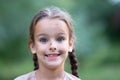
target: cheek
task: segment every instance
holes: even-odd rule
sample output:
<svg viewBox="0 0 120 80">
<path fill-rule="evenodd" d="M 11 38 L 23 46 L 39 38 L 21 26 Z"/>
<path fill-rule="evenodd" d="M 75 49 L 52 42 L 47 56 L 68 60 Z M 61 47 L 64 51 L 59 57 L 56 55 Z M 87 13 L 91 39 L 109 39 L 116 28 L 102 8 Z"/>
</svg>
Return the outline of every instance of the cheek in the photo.
<svg viewBox="0 0 120 80">
<path fill-rule="evenodd" d="M 47 47 L 47 45 L 43 45 L 39 43 L 36 44 L 37 53 L 40 53 L 38 54 L 43 53 L 44 53 Z"/>
<path fill-rule="evenodd" d="M 69 47 L 67 42 L 66 42 L 62 44 L 60 44 L 59 49 L 60 50 L 65 53 L 68 53 L 68 47 Z"/>
</svg>

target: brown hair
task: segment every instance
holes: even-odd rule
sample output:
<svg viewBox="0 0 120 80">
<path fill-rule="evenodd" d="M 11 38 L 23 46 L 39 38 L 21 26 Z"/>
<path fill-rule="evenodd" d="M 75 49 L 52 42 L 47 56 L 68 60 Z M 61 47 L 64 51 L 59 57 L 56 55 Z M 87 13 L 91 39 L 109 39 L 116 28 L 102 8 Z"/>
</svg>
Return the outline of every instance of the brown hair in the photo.
<svg viewBox="0 0 120 80">
<path fill-rule="evenodd" d="M 56 7 L 52 7 L 48 8 L 45 8 L 43 9 L 35 15 L 31 23 L 30 28 L 30 41 L 31 39 L 34 43 L 34 30 L 35 26 L 39 20 L 44 19 L 42 18 L 56 19 L 56 18 L 61 20 L 65 22 L 67 24 L 69 31 L 69 39 L 73 39 L 73 41 L 75 37 L 74 36 L 72 26 L 72 20 L 69 14 L 66 12 Z M 77 71 L 77 60 L 75 55 L 74 50 L 71 52 L 69 52 L 69 57 L 71 65 L 72 74 L 78 77 L 79 77 Z M 34 70 L 37 70 L 39 68 L 38 61 L 36 53 L 34 54 L 33 54 L 34 68 L 35 66 Z"/>
</svg>

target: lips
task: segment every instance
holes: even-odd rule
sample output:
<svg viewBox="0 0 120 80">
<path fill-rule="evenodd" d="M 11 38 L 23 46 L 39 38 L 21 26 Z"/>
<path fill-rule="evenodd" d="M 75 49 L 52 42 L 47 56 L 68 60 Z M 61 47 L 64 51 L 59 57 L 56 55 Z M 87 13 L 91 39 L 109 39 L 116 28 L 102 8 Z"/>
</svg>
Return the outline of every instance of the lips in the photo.
<svg viewBox="0 0 120 80">
<path fill-rule="evenodd" d="M 50 61 L 54 61 L 58 60 L 60 55 L 62 54 L 60 53 L 48 53 L 50 54 L 45 54 L 46 59 Z"/>
<path fill-rule="evenodd" d="M 60 54 L 55 53 L 51 53 L 49 54 L 45 54 L 45 56 L 50 57 L 54 56 L 52 57 L 57 56 L 62 55 L 59 53 Z"/>
</svg>

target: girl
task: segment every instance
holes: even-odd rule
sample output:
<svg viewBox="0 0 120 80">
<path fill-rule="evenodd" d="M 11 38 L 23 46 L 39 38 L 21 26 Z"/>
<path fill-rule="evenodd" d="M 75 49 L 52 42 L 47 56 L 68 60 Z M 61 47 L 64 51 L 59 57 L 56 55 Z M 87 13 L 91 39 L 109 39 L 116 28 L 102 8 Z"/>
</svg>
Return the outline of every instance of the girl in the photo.
<svg viewBox="0 0 120 80">
<path fill-rule="evenodd" d="M 21 76 L 15 79 L 16 80 L 80 80 L 77 72 L 77 62 L 74 51 L 74 36 L 72 28 L 71 18 L 69 14 L 66 12 L 56 7 L 49 7 L 51 8 L 46 8 L 41 10 L 38 14 L 35 15 L 31 23 L 30 28 L 30 37 L 29 46 L 31 51 L 33 55 L 34 67 L 35 65 L 34 71 L 31 72 Z M 69 56 L 70 62 L 71 64 L 72 74 L 70 74 L 64 71 L 65 59 L 66 61 L 67 56 Z"/>
</svg>

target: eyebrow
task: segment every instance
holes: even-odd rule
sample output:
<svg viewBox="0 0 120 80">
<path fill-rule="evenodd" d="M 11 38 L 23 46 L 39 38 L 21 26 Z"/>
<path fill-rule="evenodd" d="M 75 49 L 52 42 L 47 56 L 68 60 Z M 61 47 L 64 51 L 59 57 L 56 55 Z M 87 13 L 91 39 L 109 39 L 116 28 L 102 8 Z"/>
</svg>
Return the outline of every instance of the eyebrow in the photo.
<svg viewBox="0 0 120 80">
<path fill-rule="evenodd" d="M 39 33 L 41 34 L 36 35 L 36 37 L 43 36 L 48 36 L 50 35 L 43 33 Z M 67 35 L 64 33 L 59 33 L 56 35 Z"/>
<path fill-rule="evenodd" d="M 36 35 L 36 37 L 43 36 L 48 36 L 48 35 L 44 33 L 39 33 L 41 34 Z"/>
<path fill-rule="evenodd" d="M 56 35 L 67 35 L 64 33 L 59 33 Z"/>
</svg>

